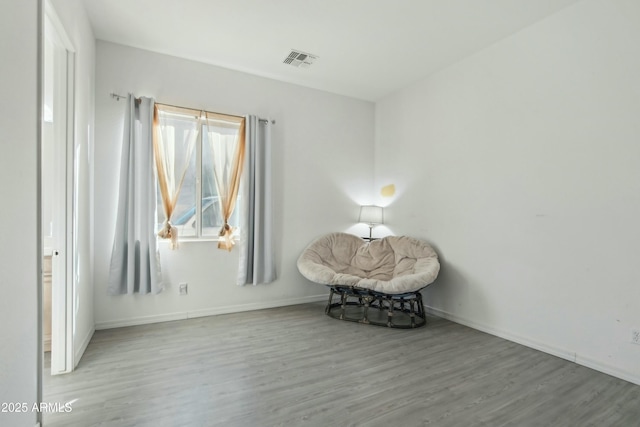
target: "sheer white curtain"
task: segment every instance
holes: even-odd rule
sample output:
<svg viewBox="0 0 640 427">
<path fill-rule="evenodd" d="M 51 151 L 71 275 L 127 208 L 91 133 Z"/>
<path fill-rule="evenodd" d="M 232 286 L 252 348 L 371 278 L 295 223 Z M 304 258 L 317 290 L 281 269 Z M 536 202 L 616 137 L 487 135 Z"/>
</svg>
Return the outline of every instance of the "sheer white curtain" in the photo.
<svg viewBox="0 0 640 427">
<path fill-rule="evenodd" d="M 162 238 L 171 240 L 170 246 L 173 250 L 178 248 L 178 232 L 171 222 L 172 216 L 175 210 L 200 130 L 200 112 L 176 107 L 162 106 L 155 105 L 153 117 L 153 145 L 158 183 L 165 219 L 162 227 L 157 235 Z M 174 125 L 176 115 L 182 115 L 191 119 L 182 121 L 181 131 L 177 133 Z M 168 114 L 173 116 L 174 121 L 166 119 Z"/>
<path fill-rule="evenodd" d="M 122 150 L 116 226 L 109 273 L 108 290 L 109 294 L 158 293 L 163 289 L 155 230 L 156 190 L 153 168 L 152 131 L 154 99 L 144 97 L 137 101 L 130 93 L 127 99 Z"/>
<path fill-rule="evenodd" d="M 219 235 L 218 248 L 231 251 L 235 243 L 233 239 L 233 229 L 228 222 L 234 210 L 238 196 L 244 161 L 245 155 L 245 118 L 226 117 L 219 114 L 206 112 L 206 131 L 209 151 L 212 155 L 214 181 L 216 186 L 219 199 L 219 207 L 223 222 Z M 231 128 L 233 132 L 225 134 L 215 130 L 226 126 Z"/>
<path fill-rule="evenodd" d="M 271 131 L 269 122 L 265 120 L 261 121 L 257 116 L 248 116 L 246 120 L 246 147 L 243 183 L 241 190 L 242 220 L 240 228 L 240 261 L 237 284 L 241 285 L 269 283 L 276 279 L 276 272 L 273 246 L 271 160 Z"/>
</svg>

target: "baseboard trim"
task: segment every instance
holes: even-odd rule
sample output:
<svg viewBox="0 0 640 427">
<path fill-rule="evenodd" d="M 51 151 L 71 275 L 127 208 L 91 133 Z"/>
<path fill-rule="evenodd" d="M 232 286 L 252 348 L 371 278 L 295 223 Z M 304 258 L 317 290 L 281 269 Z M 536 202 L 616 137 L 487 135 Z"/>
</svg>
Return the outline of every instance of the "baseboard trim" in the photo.
<svg viewBox="0 0 640 427">
<path fill-rule="evenodd" d="M 87 348 L 95 332 L 95 328 L 92 328 L 85 337 L 82 342 L 79 348 L 75 351 L 74 356 L 74 369 L 79 364 L 80 360 Z"/>
<path fill-rule="evenodd" d="M 102 322 L 97 322 L 95 326 L 95 330 L 100 330 L 124 327 L 155 323 L 165 322 L 179 320 L 183 320 L 188 318 L 188 312 L 176 312 L 178 313 L 173 313 L 158 315 L 135 317 Z"/>
<path fill-rule="evenodd" d="M 303 297 L 290 298 L 282 300 L 261 302 L 210 308 L 183 312 L 178 312 L 166 314 L 149 316 L 145 316 L 101 322 L 97 322 L 95 326 L 95 330 L 100 330 L 163 322 L 218 315 L 257 310 L 280 307 L 314 302 L 327 301 L 328 294 Z"/>
<path fill-rule="evenodd" d="M 601 372 L 624 380 L 635 384 L 640 386 L 640 376 L 626 371 L 621 370 L 615 367 L 601 362 L 597 360 L 582 356 L 578 355 L 577 356 L 575 363 Z"/>
<path fill-rule="evenodd" d="M 489 334 L 538 350 L 543 352 L 575 363 L 638 385 L 640 385 L 640 376 L 601 362 L 597 360 L 588 358 L 566 349 L 550 345 L 534 340 L 506 331 L 497 329 L 457 315 L 432 307 L 425 305 L 425 311 L 430 314 L 447 319 L 452 321 Z"/>
<path fill-rule="evenodd" d="M 192 311 L 187 313 L 189 318 L 194 318 L 233 313 L 266 309 L 315 302 L 326 301 L 328 297 L 328 293 L 324 295 L 318 295 L 307 297 L 290 298 L 285 300 L 244 304 L 238 305 L 219 307 Z"/>
</svg>

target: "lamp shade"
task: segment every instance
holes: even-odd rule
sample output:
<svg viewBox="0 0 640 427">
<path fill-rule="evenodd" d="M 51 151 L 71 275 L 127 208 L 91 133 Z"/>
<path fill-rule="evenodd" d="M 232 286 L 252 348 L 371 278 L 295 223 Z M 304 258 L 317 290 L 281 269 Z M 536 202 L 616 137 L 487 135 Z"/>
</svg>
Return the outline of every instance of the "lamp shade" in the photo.
<svg viewBox="0 0 640 427">
<path fill-rule="evenodd" d="M 379 206 L 371 205 L 366 206 L 361 206 L 359 218 L 359 222 L 369 224 L 371 225 L 376 224 L 383 224 L 383 208 Z"/>
</svg>

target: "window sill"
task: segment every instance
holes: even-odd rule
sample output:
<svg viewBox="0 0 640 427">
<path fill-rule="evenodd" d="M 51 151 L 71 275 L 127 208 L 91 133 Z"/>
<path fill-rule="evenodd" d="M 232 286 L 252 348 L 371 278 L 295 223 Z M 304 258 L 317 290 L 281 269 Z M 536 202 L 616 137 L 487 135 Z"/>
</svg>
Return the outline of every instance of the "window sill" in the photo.
<svg viewBox="0 0 640 427">
<path fill-rule="evenodd" d="M 221 239 L 212 236 L 210 237 L 178 237 L 178 244 L 189 243 L 200 243 L 211 242 L 215 243 L 220 241 Z M 172 241 L 169 239 L 159 239 L 160 244 L 168 244 Z M 240 240 L 239 237 L 234 237 L 233 239 L 235 243 L 239 243 Z"/>
</svg>

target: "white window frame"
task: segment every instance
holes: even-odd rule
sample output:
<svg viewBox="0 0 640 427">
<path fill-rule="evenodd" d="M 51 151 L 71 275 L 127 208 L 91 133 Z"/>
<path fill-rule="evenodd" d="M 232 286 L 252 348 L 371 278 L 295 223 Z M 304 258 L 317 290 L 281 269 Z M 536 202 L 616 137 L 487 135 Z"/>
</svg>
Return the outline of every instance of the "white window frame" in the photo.
<svg viewBox="0 0 640 427">
<path fill-rule="evenodd" d="M 178 113 L 174 111 L 162 111 L 162 104 L 158 104 L 159 113 L 174 115 L 182 117 L 191 118 L 198 121 L 199 129 L 195 144 L 195 173 L 195 235 L 184 235 L 178 232 L 178 242 L 212 241 L 220 241 L 219 235 L 203 235 L 203 205 L 202 201 L 203 195 L 203 145 L 203 135 L 206 128 L 206 120 L 205 111 L 200 111 L 199 116 Z M 239 224 L 235 224 L 230 221 L 230 225 L 235 229 L 233 235 L 235 240 L 239 240 Z M 237 123 L 223 120 L 218 113 L 213 113 L 217 118 L 213 120 L 236 125 Z M 160 230 L 162 223 L 159 222 L 157 212 L 156 214 L 156 232 Z M 156 194 L 159 194 L 158 188 L 158 180 L 156 174 Z M 233 216 L 239 211 L 237 205 Z M 176 219 L 175 212 L 171 220 Z M 216 226 L 222 227 L 222 223 Z M 158 201 L 155 205 L 159 206 Z M 212 209 L 216 207 L 211 206 Z M 210 116 L 209 120 L 212 120 Z"/>
</svg>

